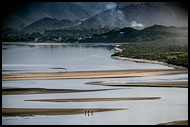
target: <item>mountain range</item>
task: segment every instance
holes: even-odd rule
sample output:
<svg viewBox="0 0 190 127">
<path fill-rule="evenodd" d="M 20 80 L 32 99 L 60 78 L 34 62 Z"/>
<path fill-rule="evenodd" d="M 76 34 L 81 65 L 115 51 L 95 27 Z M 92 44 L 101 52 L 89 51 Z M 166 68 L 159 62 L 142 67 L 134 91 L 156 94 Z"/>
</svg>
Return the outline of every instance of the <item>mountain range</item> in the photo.
<svg viewBox="0 0 190 127">
<path fill-rule="evenodd" d="M 10 29 L 5 30 L 7 31 L 3 31 L 2 37 L 2 41 L 22 41 L 29 42 L 27 41 L 45 42 L 49 41 L 58 42 L 72 42 L 93 43 L 117 43 L 130 42 L 128 43 L 137 42 L 149 42 L 160 41 L 160 42 L 168 40 L 169 41 L 174 40 L 174 42 L 178 42 L 180 38 L 180 42 L 183 40 L 185 43 L 188 39 L 188 27 L 178 27 L 170 26 L 170 27 L 159 25 L 154 25 L 140 30 L 129 27 L 121 28 L 116 28 L 111 30 L 103 28 L 101 29 L 97 29 L 77 30 L 47 30 L 42 34 L 38 32 L 30 33 L 23 34 L 12 30 Z"/>
<path fill-rule="evenodd" d="M 128 27 L 120 29 L 113 30 L 102 34 L 97 34 L 95 35 L 91 38 L 86 38 L 79 42 L 98 42 L 103 43 L 107 42 L 111 43 L 128 42 L 148 42 L 165 40 L 169 39 L 182 38 L 188 38 L 188 28 L 186 27 L 174 27 L 172 26 L 168 27 L 160 25 L 156 25 L 148 27 L 147 27 L 141 30 L 138 30 Z"/>
<path fill-rule="evenodd" d="M 33 2 L 23 4 L 17 8 L 12 9 L 3 21 L 3 28 L 10 28 L 15 29 L 21 32 L 28 33 L 38 32 L 43 33 L 47 30 L 73 30 L 94 29 L 98 29 L 103 28 L 112 30 L 118 28 L 123 29 L 121 28 L 131 27 L 137 29 L 142 29 L 156 24 L 160 25 L 169 26 L 188 27 L 188 14 L 186 8 L 185 3 L 179 3 L 173 2 L 169 3 L 161 2 L 138 2 L 134 3 L 126 2 Z"/>
</svg>

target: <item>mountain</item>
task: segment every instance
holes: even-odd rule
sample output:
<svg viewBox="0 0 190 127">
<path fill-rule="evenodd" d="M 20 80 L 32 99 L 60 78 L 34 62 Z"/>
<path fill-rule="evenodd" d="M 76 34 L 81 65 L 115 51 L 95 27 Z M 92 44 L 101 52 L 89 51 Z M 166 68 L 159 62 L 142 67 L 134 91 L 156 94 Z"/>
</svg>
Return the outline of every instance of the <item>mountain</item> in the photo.
<svg viewBox="0 0 190 127">
<path fill-rule="evenodd" d="M 156 42 L 168 41 L 176 43 L 181 42 L 186 42 L 188 38 L 188 28 L 186 27 L 178 27 L 170 26 L 154 25 L 140 30 L 129 27 L 121 28 L 116 28 L 111 30 L 105 28 L 97 29 L 69 30 L 69 29 L 45 30 L 44 34 L 34 32 L 27 34 L 29 33 L 23 34 L 23 33 L 19 31 L 15 31 L 12 29 L 3 29 L 2 38 L 3 41 L 49 41 L 68 42 L 72 42 L 93 43 L 118 43 L 122 42 L 122 43 L 126 42 L 130 43 L 135 42 L 153 42 L 158 41 Z M 70 21 L 52 19 L 50 18 L 43 18 L 48 21 L 45 25 L 52 26 L 53 28 L 57 27 L 58 28 L 64 24 L 70 25 Z M 46 26 L 42 26 L 41 28 L 46 28 Z M 54 21 L 56 25 L 57 24 L 59 25 L 55 26 L 54 25 Z M 64 21 L 66 23 L 61 23 Z M 37 26 L 39 26 L 39 22 Z"/>
<path fill-rule="evenodd" d="M 172 2 L 113 2 L 26 2 L 28 3 L 23 3 L 11 10 L 3 20 L 4 24 L 8 27 L 14 28 L 19 30 L 24 28 L 33 23 L 46 17 L 51 18 L 59 20 L 69 20 L 73 21 L 78 20 L 83 21 L 71 27 L 73 29 L 93 28 L 112 27 L 110 28 L 117 27 L 122 28 L 127 27 L 131 27 L 135 28 L 140 29 L 151 26 L 157 24 L 167 26 L 171 26 L 188 27 L 188 14 L 187 7 L 186 3 Z M 9 3 L 6 8 L 9 8 Z"/>
<path fill-rule="evenodd" d="M 158 32 L 166 32 L 175 34 L 179 36 L 188 36 L 188 27 L 178 27 L 170 26 L 168 27 L 160 25 L 153 25 L 155 26 L 148 27 L 142 30 L 144 31 L 148 31 L 152 32 L 150 31 L 155 32 L 155 31 Z"/>
<path fill-rule="evenodd" d="M 144 2 L 140 4 L 125 4 L 122 1 L 122 4 L 117 4 L 119 5 L 95 15 L 92 17 L 87 19 L 79 26 L 84 27 L 94 27 L 92 26 L 101 27 L 105 27 L 105 26 L 114 28 L 115 27 L 123 28 L 126 27 L 132 27 L 136 29 L 142 29 L 146 27 L 152 26 L 156 24 L 167 26 L 176 26 L 183 27 L 183 26 L 187 27 L 188 25 L 188 14 L 186 10 L 185 11 L 182 5 L 184 4 L 174 3 L 162 3 L 156 2 L 158 3 L 152 2 Z M 120 5 L 124 4 L 123 6 Z"/>
<path fill-rule="evenodd" d="M 119 4 L 118 2 L 117 6 L 114 6 L 111 8 L 101 12 L 89 18 L 85 19 L 82 23 L 77 26 L 75 26 L 76 29 L 89 28 L 100 28 L 107 27 L 112 29 L 117 27 L 120 28 L 128 27 L 132 27 L 136 29 L 142 29 L 146 27 L 152 26 L 156 24 L 167 26 L 176 26 L 183 27 L 183 26 L 187 27 L 188 25 L 188 15 L 187 11 L 183 8 L 183 4 L 175 3 L 167 3 L 143 2 L 140 4 L 126 4 L 122 2 L 122 5 L 121 3 Z"/>
<path fill-rule="evenodd" d="M 156 24 L 167 26 L 171 26 L 186 27 L 188 26 L 188 12 L 185 6 L 188 6 L 184 4 L 186 3 L 167 2 L 169 3 L 163 2 L 147 2 L 145 3 L 132 5 L 124 6 L 124 7 L 120 9 L 123 13 L 125 16 L 125 17 L 129 23 L 133 21 L 135 21 L 138 23 L 140 23 L 146 27 L 152 26 Z"/>
<path fill-rule="evenodd" d="M 65 30 L 63 29 L 70 30 L 74 30 L 93 29 L 103 29 L 101 28 L 112 29 L 118 27 L 118 28 L 122 28 L 127 26 L 127 22 L 124 17 L 123 13 L 118 9 L 114 8 L 110 9 L 109 9 L 97 14 L 97 15 L 91 17 L 87 19 L 75 20 L 59 20 L 55 18 L 52 18 L 46 17 L 34 22 L 26 27 L 24 27 L 21 31 L 26 33 L 39 32 L 43 33 L 46 30 L 55 30 L 60 29 Z"/>
<path fill-rule="evenodd" d="M 3 30 L 5 28 L 17 29 L 20 30 L 28 24 L 27 21 L 24 20 L 18 17 L 13 15 L 10 15 L 6 17 L 7 18 L 3 20 L 2 22 L 2 26 Z"/>
<path fill-rule="evenodd" d="M 117 28 L 123 28 L 129 25 L 122 11 L 115 7 L 110 9 L 109 9 L 97 14 L 92 17 L 87 19 L 82 22 L 77 26 L 75 27 L 78 28 L 102 28 L 106 27 L 111 29 L 119 27 Z"/>
<path fill-rule="evenodd" d="M 59 20 L 75 20 L 86 19 L 91 17 L 105 10 L 110 8 L 112 4 L 116 4 L 112 2 L 28 2 L 20 3 L 12 2 L 16 4 L 10 5 L 10 3 L 3 2 L 5 9 L 7 13 L 4 17 L 3 22 L 7 22 L 7 24 L 6 25 L 12 28 L 18 28 L 17 21 L 13 18 L 16 17 L 25 21 L 25 26 L 30 25 L 30 24 L 39 20 L 46 17 L 53 18 L 55 18 Z M 13 22 L 15 21 L 15 25 L 14 23 L 10 23 L 8 22 Z"/>
<path fill-rule="evenodd" d="M 88 38 L 81 41 L 82 42 L 108 42 L 112 43 L 117 42 L 145 42 L 154 41 L 163 40 L 171 38 L 182 37 L 187 37 L 188 33 L 188 28 L 182 27 L 170 27 L 159 25 L 155 25 L 146 28 L 142 30 L 137 30 L 133 28 L 127 27 L 126 28 L 113 30 L 109 32 L 103 34 L 95 35 L 91 38 Z M 181 34 L 182 33 L 184 34 Z"/>
<path fill-rule="evenodd" d="M 47 17 L 43 18 L 33 23 L 22 29 L 22 32 L 29 33 L 37 32 L 44 33 L 45 30 L 50 30 L 63 29 L 67 26 L 69 26 L 73 25 L 77 23 L 77 21 L 63 20 L 58 20 L 54 18 L 50 18 Z"/>
</svg>

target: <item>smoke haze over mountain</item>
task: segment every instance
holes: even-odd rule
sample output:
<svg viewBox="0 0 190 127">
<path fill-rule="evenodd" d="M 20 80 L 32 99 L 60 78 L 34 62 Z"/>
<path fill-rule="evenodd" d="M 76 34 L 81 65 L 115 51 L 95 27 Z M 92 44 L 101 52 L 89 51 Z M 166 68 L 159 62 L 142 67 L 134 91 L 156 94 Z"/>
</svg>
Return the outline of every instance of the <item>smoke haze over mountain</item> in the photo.
<svg viewBox="0 0 190 127">
<path fill-rule="evenodd" d="M 121 28 L 126 27 L 146 27 L 157 24 L 160 25 L 173 26 L 188 27 L 188 17 L 187 6 L 185 6 L 185 3 L 164 3 L 166 2 L 159 3 L 151 2 L 153 3 L 143 2 L 26 2 L 28 3 L 19 4 L 9 10 L 3 19 L 3 27 L 8 26 L 14 28 L 21 29 L 33 23 L 34 22 L 46 17 L 53 18 L 60 20 L 66 20 L 64 19 L 73 20 L 77 20 L 84 21 L 77 24 L 84 27 L 85 26 L 89 26 L 84 23 L 90 23 L 96 26 L 106 27 L 104 26 L 113 27 L 117 27 Z"/>
</svg>

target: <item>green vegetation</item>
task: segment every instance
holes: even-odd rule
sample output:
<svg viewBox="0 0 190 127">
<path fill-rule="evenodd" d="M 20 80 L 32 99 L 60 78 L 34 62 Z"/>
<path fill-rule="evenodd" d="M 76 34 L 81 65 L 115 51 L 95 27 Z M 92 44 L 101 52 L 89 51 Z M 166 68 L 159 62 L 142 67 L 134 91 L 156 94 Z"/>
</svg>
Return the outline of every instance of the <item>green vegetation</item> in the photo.
<svg viewBox="0 0 190 127">
<path fill-rule="evenodd" d="M 105 28 L 94 29 L 88 28 L 90 29 L 83 29 L 79 30 L 75 29 L 59 29 L 45 30 L 44 33 L 27 31 L 29 32 L 16 31 L 12 29 L 8 29 L 4 28 L 2 34 L 2 41 L 9 42 L 17 42 L 21 41 L 28 42 L 32 41 L 39 42 L 51 41 L 58 42 L 72 42 L 93 43 L 115 43 L 132 42 L 130 43 L 139 42 L 150 42 L 157 41 L 170 40 L 177 37 L 179 38 L 183 38 L 188 36 L 188 29 L 185 27 L 169 27 L 158 25 L 153 25 L 155 26 L 148 27 L 142 30 L 138 30 L 133 28 L 128 27 L 120 29 L 119 28 L 111 29 L 104 27 Z M 43 26 L 44 27 L 47 25 Z"/>
<path fill-rule="evenodd" d="M 81 42 L 92 42 L 101 43 L 99 42 L 106 43 L 104 42 L 111 43 L 109 42 L 113 43 L 118 42 L 116 43 L 125 42 L 132 42 L 130 43 L 139 42 L 147 42 L 158 41 L 169 40 L 178 37 L 187 37 L 188 35 L 188 29 L 185 27 L 168 27 L 159 25 L 155 25 L 146 28 L 142 30 L 139 30 L 128 27 L 121 29 L 115 29 L 110 31 L 106 33 L 100 34 L 94 34 L 92 38 L 88 38 L 84 40 L 81 40 Z"/>
<path fill-rule="evenodd" d="M 162 40 L 162 42 L 158 41 L 152 42 L 134 43 L 122 44 L 119 48 L 123 49 L 122 50 L 122 52 L 117 52 L 111 56 L 119 56 L 133 58 L 142 59 L 155 60 L 163 62 L 170 64 L 181 66 L 188 68 L 188 39 L 184 37 L 185 38 L 180 37 L 182 38 L 174 38 L 170 39 Z"/>
</svg>

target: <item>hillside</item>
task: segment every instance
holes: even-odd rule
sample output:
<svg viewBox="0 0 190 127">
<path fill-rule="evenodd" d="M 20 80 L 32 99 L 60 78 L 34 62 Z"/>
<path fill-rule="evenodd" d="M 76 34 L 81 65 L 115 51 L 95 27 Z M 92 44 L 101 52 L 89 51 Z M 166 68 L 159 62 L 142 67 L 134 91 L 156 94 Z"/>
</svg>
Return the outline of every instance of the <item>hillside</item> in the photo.
<svg viewBox="0 0 190 127">
<path fill-rule="evenodd" d="M 188 68 L 188 28 L 183 28 L 185 27 L 180 28 L 176 27 L 167 27 L 158 25 L 154 25 L 154 26 L 149 27 L 139 31 L 140 33 L 135 37 L 139 37 L 138 35 L 145 35 L 145 38 L 148 34 L 152 40 L 146 41 L 137 41 L 134 43 L 130 43 L 122 44 L 122 45 L 116 48 L 121 48 L 120 52 L 117 52 L 111 56 L 116 56 L 132 58 L 137 59 L 156 60 L 162 62 L 179 66 L 182 66 Z"/>
<path fill-rule="evenodd" d="M 4 19 L 3 19 L 6 25 L 9 27 L 17 29 L 19 26 L 17 25 L 18 21 L 13 19 L 15 19 L 15 17 L 25 22 L 25 26 L 21 27 L 23 28 L 37 21 L 46 17 L 53 18 L 55 18 L 59 20 L 78 20 L 88 18 L 100 12 L 105 10 L 107 5 L 111 4 L 110 3 L 102 2 L 57 2 L 23 2 L 19 3 L 18 1 L 13 1 L 11 5 L 10 4 L 9 2 L 3 2 L 2 4 L 4 8 L 5 13 L 4 14 Z M 6 13 L 7 10 L 7 15 Z"/>
<path fill-rule="evenodd" d="M 143 30 L 144 31 L 148 31 L 152 32 L 150 31 L 156 32 L 154 31 L 160 32 L 164 32 L 173 33 L 179 36 L 188 36 L 188 28 L 186 27 L 175 27 L 173 26 L 167 27 L 160 25 L 153 25 L 155 26 L 148 27 Z"/>
<path fill-rule="evenodd" d="M 10 29 L 3 29 L 2 40 L 5 41 L 38 41 L 36 40 L 45 41 L 51 41 L 68 42 L 72 42 L 93 43 L 109 43 L 138 42 L 152 42 L 157 41 L 170 40 L 179 38 L 187 38 L 188 32 L 188 28 L 182 27 L 169 27 L 158 25 L 151 26 L 141 30 L 139 30 L 129 27 L 123 28 L 121 29 L 119 28 L 111 30 L 107 28 L 91 29 L 74 30 L 70 29 L 67 30 L 59 29 L 61 27 L 69 27 L 66 25 L 70 25 L 74 22 L 72 22 L 68 20 L 64 20 L 64 21 L 48 18 L 48 21 L 46 18 L 46 24 L 43 24 L 40 21 L 36 23 L 31 25 L 28 29 L 30 28 L 31 32 L 33 27 L 40 30 L 47 27 L 47 25 L 53 27 L 48 27 L 48 29 L 46 29 L 44 33 L 29 33 L 24 34 Z M 57 28 L 57 30 L 53 29 L 51 28 Z M 40 26 L 39 27 L 40 23 L 41 27 Z"/>
<path fill-rule="evenodd" d="M 47 17 L 43 18 L 31 24 L 23 29 L 22 28 L 22 32 L 26 33 L 30 33 L 37 32 L 44 33 L 45 30 L 50 30 L 63 29 L 67 26 L 69 26 L 73 25 L 77 23 L 77 21 L 63 20 L 58 20 L 54 18 L 50 18 Z"/>
<path fill-rule="evenodd" d="M 169 27 L 158 25 L 153 25 L 155 26 L 148 27 L 142 30 L 138 30 L 128 27 L 126 28 L 113 30 L 109 32 L 103 34 L 95 35 L 94 34 L 93 38 L 88 38 L 82 41 L 83 42 L 112 42 L 110 43 L 119 42 L 142 42 L 151 41 L 162 40 L 179 37 L 183 37 L 188 35 L 188 30 L 187 28 Z"/>
<path fill-rule="evenodd" d="M 133 21 L 135 21 L 139 23 L 141 23 L 146 27 L 152 26 L 156 24 L 167 26 L 171 26 L 186 27 L 188 26 L 188 20 L 187 3 L 173 2 L 143 2 L 145 3 L 126 6 L 120 9 L 122 11 L 126 18 L 129 23 Z"/>
<path fill-rule="evenodd" d="M 48 2 L 44 3 L 40 2 L 34 2 L 30 3 L 27 3 L 12 10 L 10 12 L 3 20 L 3 25 L 19 30 L 24 28 L 24 32 L 43 32 L 48 29 L 49 26 L 52 29 L 57 29 L 58 25 L 55 24 L 55 28 L 53 28 L 51 24 L 45 28 L 41 27 L 42 29 L 38 29 L 39 25 L 33 25 L 42 20 L 46 17 L 54 19 L 61 21 L 62 20 L 69 20 L 76 23 L 66 28 L 69 29 L 75 29 L 80 30 L 85 29 L 89 29 L 93 28 L 94 29 L 106 27 L 111 28 L 120 28 L 131 27 L 142 26 L 143 28 L 155 25 L 156 24 L 167 26 L 171 26 L 186 27 L 188 26 L 188 14 L 184 3 L 171 2 L 169 3 L 165 2 L 161 3 L 151 2 L 142 2 L 135 4 L 114 2 L 64 2 L 59 3 L 57 2 Z M 59 29 L 65 29 L 62 24 Z M 46 21 L 43 22 L 46 23 Z"/>
<path fill-rule="evenodd" d="M 147 43 L 134 43 L 122 44 L 119 48 L 123 50 L 121 52 L 117 52 L 111 56 L 118 56 L 131 58 L 138 59 L 154 60 L 171 64 L 188 68 L 188 40 L 186 39 L 176 39 L 178 40 L 165 41 L 167 40 L 160 42 L 161 41 L 152 43 L 151 42 Z"/>
</svg>

